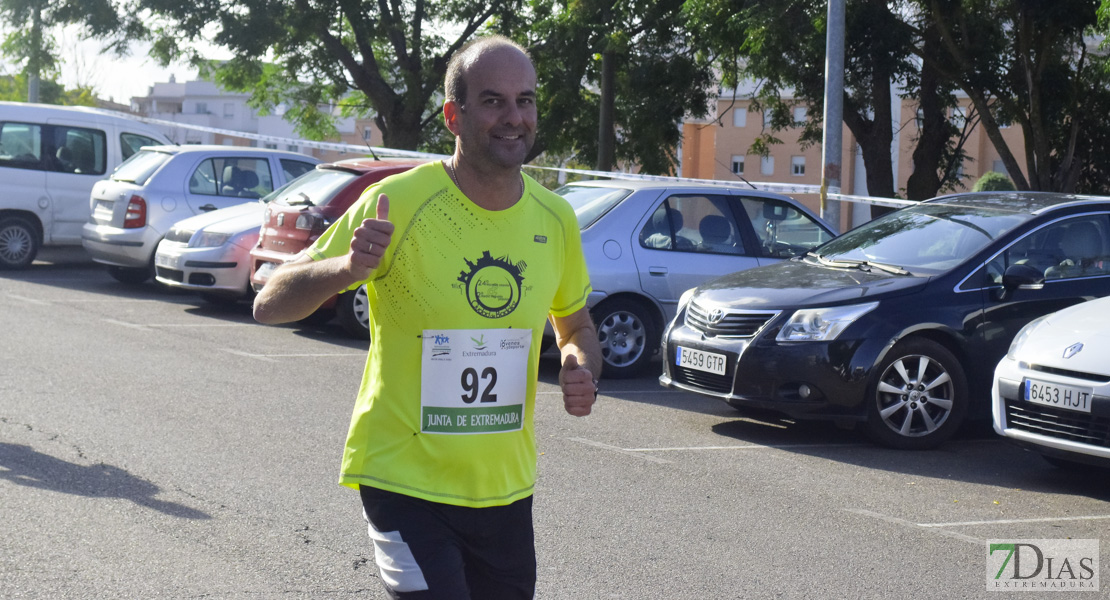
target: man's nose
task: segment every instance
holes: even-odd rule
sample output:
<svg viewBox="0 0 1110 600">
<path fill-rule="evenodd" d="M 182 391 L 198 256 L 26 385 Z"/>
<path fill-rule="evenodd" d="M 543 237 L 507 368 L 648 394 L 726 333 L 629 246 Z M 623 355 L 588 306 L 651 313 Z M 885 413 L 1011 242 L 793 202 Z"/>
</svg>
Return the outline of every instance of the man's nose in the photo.
<svg viewBox="0 0 1110 600">
<path fill-rule="evenodd" d="M 518 104 L 514 102 L 506 103 L 506 108 L 502 117 L 503 124 L 512 126 L 516 126 L 521 124 L 523 120 L 523 112 Z"/>
</svg>

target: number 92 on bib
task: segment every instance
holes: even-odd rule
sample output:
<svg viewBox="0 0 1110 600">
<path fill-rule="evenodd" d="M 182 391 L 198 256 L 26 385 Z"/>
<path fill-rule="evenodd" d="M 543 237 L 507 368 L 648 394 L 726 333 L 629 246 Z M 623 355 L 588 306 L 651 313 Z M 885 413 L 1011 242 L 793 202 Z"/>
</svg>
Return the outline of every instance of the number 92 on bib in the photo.
<svg viewBox="0 0 1110 600">
<path fill-rule="evenodd" d="M 472 330 L 424 330 L 422 340 L 421 375 L 421 432 L 443 434 L 481 434 L 522 430 L 525 414 L 528 358 L 532 339 L 531 329 L 476 329 Z"/>
</svg>

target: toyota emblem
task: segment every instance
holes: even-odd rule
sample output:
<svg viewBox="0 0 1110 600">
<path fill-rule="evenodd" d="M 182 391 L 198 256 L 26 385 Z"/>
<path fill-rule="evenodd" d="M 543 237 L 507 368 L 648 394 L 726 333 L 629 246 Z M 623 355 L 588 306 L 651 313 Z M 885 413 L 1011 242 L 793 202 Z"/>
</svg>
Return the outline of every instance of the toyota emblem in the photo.
<svg viewBox="0 0 1110 600">
<path fill-rule="evenodd" d="M 724 315 L 724 311 L 720 308 L 716 308 L 711 311 L 708 315 L 708 319 L 709 323 L 714 324 L 720 322 Z"/>
</svg>

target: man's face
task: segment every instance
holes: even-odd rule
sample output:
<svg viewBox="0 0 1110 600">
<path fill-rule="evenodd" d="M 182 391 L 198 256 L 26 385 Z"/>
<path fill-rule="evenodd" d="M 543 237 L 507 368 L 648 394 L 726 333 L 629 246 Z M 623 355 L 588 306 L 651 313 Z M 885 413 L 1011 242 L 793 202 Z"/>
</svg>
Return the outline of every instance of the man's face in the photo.
<svg viewBox="0 0 1110 600">
<path fill-rule="evenodd" d="M 510 47 L 503 47 L 484 53 L 466 73 L 467 97 L 464 105 L 458 106 L 456 112 L 459 141 L 464 159 L 479 168 L 520 168 L 534 143 L 537 114 L 535 102 L 536 74 L 530 60 L 520 52 Z"/>
</svg>

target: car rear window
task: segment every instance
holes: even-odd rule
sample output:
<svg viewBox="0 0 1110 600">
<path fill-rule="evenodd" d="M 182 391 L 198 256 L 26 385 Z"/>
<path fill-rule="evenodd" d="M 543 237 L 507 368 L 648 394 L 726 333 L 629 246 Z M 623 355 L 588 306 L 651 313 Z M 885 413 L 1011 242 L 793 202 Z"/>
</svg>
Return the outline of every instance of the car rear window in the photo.
<svg viewBox="0 0 1110 600">
<path fill-rule="evenodd" d="M 570 184 L 559 188 L 554 192 L 564 197 L 571 204 L 575 211 L 580 229 L 586 229 L 625 198 L 633 192 L 629 189 L 622 188 L 596 187 Z"/>
<path fill-rule="evenodd" d="M 150 150 L 141 150 L 125 161 L 113 172 L 111 179 L 117 181 L 130 182 L 142 185 L 164 164 L 171 158 L 171 154 L 163 152 Z"/>
<path fill-rule="evenodd" d="M 263 200 L 281 205 L 294 206 L 325 206 L 343 190 L 353 180 L 359 176 L 351 172 L 327 169 L 317 169 L 305 174 L 266 196 Z"/>
</svg>

